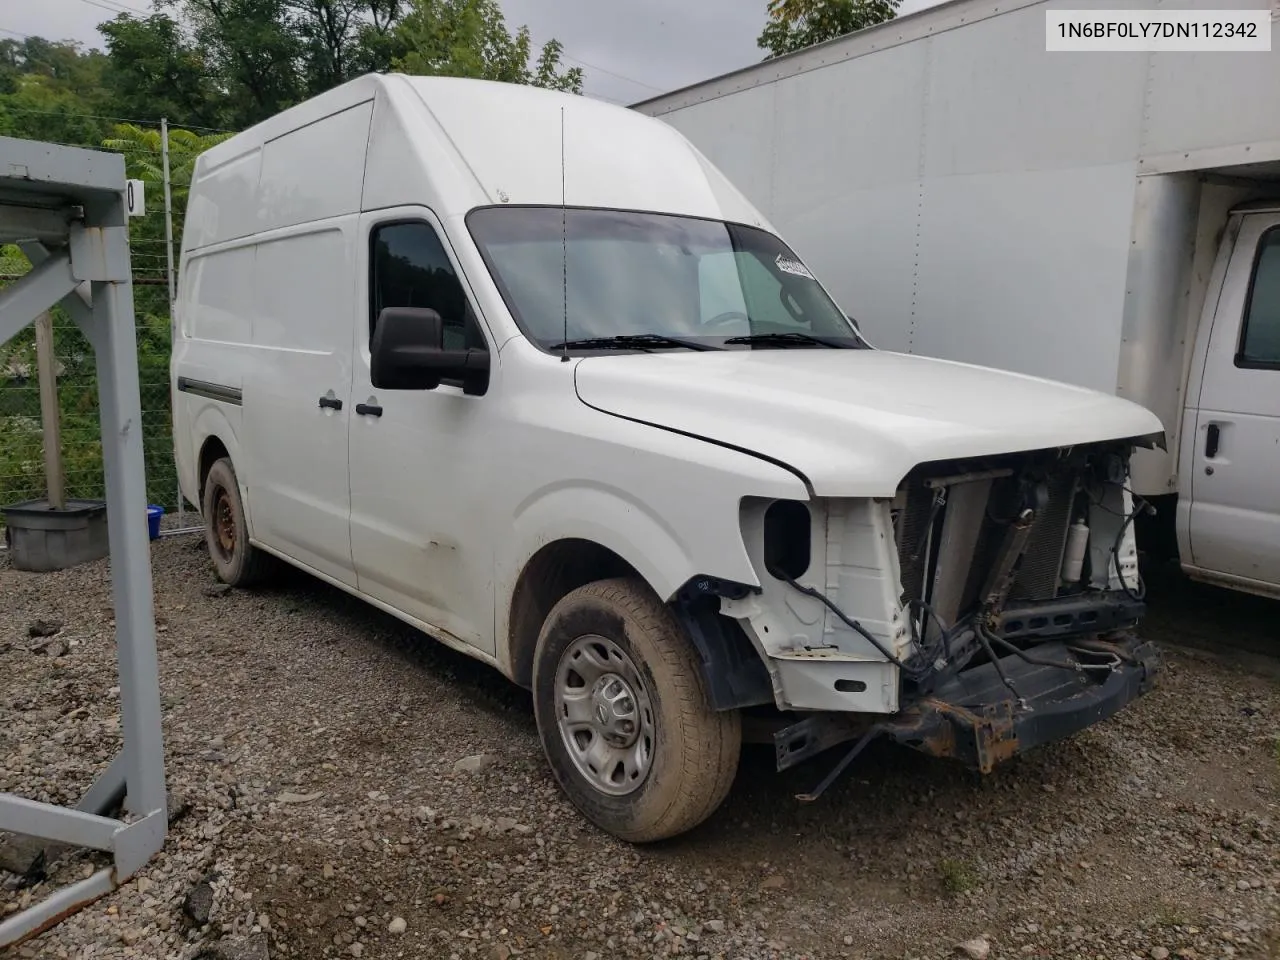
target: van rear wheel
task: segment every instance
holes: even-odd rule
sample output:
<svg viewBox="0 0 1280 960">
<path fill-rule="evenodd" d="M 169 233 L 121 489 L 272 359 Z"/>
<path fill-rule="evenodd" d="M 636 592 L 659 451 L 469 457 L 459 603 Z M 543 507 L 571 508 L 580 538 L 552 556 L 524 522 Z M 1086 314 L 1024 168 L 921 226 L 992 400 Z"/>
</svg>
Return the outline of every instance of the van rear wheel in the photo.
<svg viewBox="0 0 1280 960">
<path fill-rule="evenodd" d="M 208 549 L 219 579 L 234 587 L 247 587 L 261 582 L 270 576 L 275 559 L 250 545 L 244 510 L 237 479 L 230 460 L 222 457 L 211 466 L 204 485 L 202 509 Z"/>
<path fill-rule="evenodd" d="M 631 579 L 613 579 L 589 584 L 568 594 L 554 606 L 542 627 L 535 656 L 533 685 L 536 720 L 544 749 L 557 781 L 579 811 L 600 828 L 626 841 L 644 843 L 675 836 L 703 822 L 721 805 L 734 779 L 741 749 L 741 729 L 738 711 L 717 712 L 710 707 L 692 645 L 669 608 L 644 583 Z"/>
</svg>

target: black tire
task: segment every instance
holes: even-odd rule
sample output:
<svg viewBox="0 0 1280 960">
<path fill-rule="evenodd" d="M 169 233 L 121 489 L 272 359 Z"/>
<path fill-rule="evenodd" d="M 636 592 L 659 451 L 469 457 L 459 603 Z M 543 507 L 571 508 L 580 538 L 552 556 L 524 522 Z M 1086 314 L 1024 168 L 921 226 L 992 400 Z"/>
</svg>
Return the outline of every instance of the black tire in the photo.
<svg viewBox="0 0 1280 960">
<path fill-rule="evenodd" d="M 541 630 L 535 655 L 533 683 L 535 714 L 542 743 L 555 777 L 576 808 L 592 823 L 623 840 L 638 843 L 654 842 L 686 832 L 707 819 L 723 802 L 735 777 L 741 750 L 741 720 L 737 711 L 717 712 L 710 707 L 692 644 L 669 608 L 644 583 L 631 579 L 612 579 L 588 584 L 569 593 L 552 608 Z M 628 792 L 612 795 L 593 782 L 570 753 L 568 741 L 578 735 L 562 731 L 557 710 L 557 685 L 589 692 L 593 685 L 572 686 L 574 656 L 581 656 L 584 642 L 606 658 L 624 653 L 629 660 L 615 659 L 625 676 L 634 666 L 640 708 L 634 715 L 650 724 L 652 746 L 645 771 L 630 784 L 621 764 L 622 779 L 605 785 Z M 580 758 L 589 753 L 578 740 Z M 583 703 L 598 703 L 593 697 L 581 697 Z M 608 685 L 608 673 L 595 683 Z M 603 639 L 606 647 L 587 637 Z"/>
<path fill-rule="evenodd" d="M 250 545 L 244 509 L 234 469 L 229 458 L 221 458 L 212 465 L 205 480 L 202 501 L 202 511 L 208 550 L 219 579 L 233 587 L 248 587 L 264 582 L 277 569 L 274 558 Z"/>
</svg>

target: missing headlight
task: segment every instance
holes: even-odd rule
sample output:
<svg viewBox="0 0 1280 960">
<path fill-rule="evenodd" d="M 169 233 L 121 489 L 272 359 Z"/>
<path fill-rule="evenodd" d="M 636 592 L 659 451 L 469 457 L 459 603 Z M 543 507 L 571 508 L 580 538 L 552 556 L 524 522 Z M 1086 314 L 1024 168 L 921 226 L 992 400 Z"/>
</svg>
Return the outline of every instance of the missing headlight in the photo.
<svg viewBox="0 0 1280 960">
<path fill-rule="evenodd" d="M 773 502 L 764 513 L 764 560 L 767 571 L 773 576 L 781 580 L 793 580 L 803 575 L 809 569 L 811 554 L 811 518 L 808 506 L 798 501 L 782 501 Z"/>
</svg>

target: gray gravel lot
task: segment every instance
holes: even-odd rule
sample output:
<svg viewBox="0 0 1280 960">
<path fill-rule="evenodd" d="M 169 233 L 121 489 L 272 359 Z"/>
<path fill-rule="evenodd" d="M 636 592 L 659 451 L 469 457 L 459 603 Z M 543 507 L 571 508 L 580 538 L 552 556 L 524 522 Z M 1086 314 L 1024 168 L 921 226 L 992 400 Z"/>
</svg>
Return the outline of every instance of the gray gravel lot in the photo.
<svg viewBox="0 0 1280 960">
<path fill-rule="evenodd" d="M 585 825 L 556 790 L 541 754 L 528 696 L 494 673 L 328 587 L 296 575 L 261 593 L 218 592 L 199 537 L 157 543 L 153 556 L 170 791 L 181 812 L 164 851 L 131 883 L 10 955 L 45 958 L 414 958 L 839 957 L 1280 958 L 1280 661 L 1239 652 L 1208 652 L 1224 634 L 1256 653 L 1280 653 L 1279 604 L 1170 581 L 1156 584 L 1147 635 L 1174 644 L 1160 688 L 1101 727 L 1011 763 L 987 778 L 890 746 L 874 748 L 818 803 L 802 807 L 792 797 L 822 776 L 829 757 L 777 776 L 768 751 L 749 747 L 729 802 L 709 823 L 680 839 L 650 848 L 627 847 Z M 107 564 L 38 577 L 11 571 L 0 558 L 0 789 L 38 799 L 72 803 L 120 746 Z M 94 868 L 95 855 L 76 851 L 54 863 L 48 881 L 25 887 L 0 870 L 5 913 Z M 40 618 L 63 623 L 53 638 L 31 639 L 27 626 Z"/>
</svg>

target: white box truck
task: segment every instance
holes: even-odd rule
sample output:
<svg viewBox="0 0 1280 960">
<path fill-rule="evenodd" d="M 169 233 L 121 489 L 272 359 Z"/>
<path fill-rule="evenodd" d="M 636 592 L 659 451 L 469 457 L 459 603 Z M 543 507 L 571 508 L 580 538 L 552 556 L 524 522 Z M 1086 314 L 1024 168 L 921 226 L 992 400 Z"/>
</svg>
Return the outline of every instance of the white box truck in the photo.
<svg viewBox="0 0 1280 960">
<path fill-rule="evenodd" d="M 682 132 L 763 210 L 879 348 L 989 365 L 1083 385 L 1137 401 L 1159 415 L 1169 438 L 1168 448 L 1140 452 L 1134 459 L 1133 491 L 1155 504 L 1161 524 L 1142 528 L 1143 543 L 1174 542 L 1183 569 L 1193 577 L 1252 592 L 1280 596 L 1280 95 L 1280 52 L 1074 53 L 1046 52 L 1046 13 L 1066 7 L 1088 10 L 1099 4 L 1009 0 L 958 0 L 636 105 Z M 1224 3 L 1139 0 L 1123 5 L 1131 10 L 1268 9 L 1262 0 Z"/>
<path fill-rule="evenodd" d="M 566 94 L 471 80 L 368 75 L 292 108 L 214 147 L 196 161 L 185 225 L 171 375 L 177 460 L 183 494 L 201 507 L 211 559 L 222 580 L 246 588 L 282 559 L 397 616 L 530 688 L 542 744 L 559 784 L 591 821 L 627 840 L 648 841 L 685 831 L 715 811 L 735 777 L 745 714 L 768 724 L 781 769 L 831 746 L 880 735 L 981 769 L 1102 720 L 1148 690 L 1159 665 L 1155 651 L 1130 631 L 1141 615 L 1127 466 L 1132 449 L 1162 443 L 1159 419 L 1139 405 L 1097 391 L 956 363 L 868 349 L 817 279 L 742 195 L 672 128 L 623 108 Z"/>
</svg>

